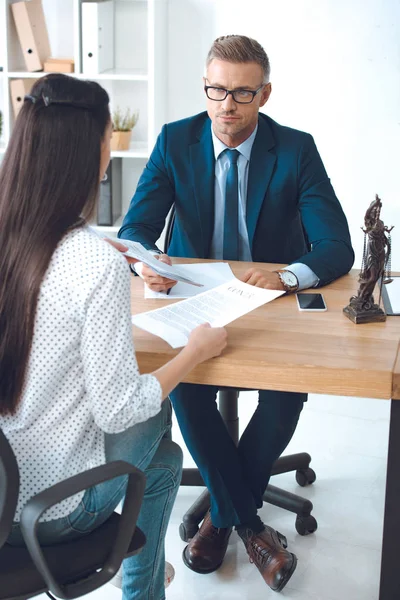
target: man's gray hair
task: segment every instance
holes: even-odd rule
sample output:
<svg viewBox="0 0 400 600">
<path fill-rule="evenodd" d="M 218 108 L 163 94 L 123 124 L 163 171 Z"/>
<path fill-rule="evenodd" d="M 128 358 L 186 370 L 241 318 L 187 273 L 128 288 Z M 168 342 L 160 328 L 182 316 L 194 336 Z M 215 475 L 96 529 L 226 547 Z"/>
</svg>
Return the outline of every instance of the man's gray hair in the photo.
<svg viewBox="0 0 400 600">
<path fill-rule="evenodd" d="M 228 35 L 217 38 L 213 43 L 208 53 L 206 61 L 206 70 L 213 59 L 218 59 L 233 63 L 241 63 L 254 62 L 260 65 L 264 74 L 264 83 L 268 83 L 270 74 L 270 64 L 269 59 L 263 47 L 255 39 L 240 35 Z"/>
</svg>

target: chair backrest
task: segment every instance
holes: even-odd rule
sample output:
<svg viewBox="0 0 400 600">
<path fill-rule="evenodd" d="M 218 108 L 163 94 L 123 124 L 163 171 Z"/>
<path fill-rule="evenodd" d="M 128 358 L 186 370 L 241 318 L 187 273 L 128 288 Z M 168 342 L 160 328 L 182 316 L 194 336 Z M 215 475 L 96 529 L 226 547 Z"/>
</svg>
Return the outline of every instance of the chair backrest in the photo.
<svg viewBox="0 0 400 600">
<path fill-rule="evenodd" d="M 0 428 L 0 548 L 4 545 L 11 531 L 12 526 L 18 500 L 19 484 L 19 472 L 16 459 L 11 447 L 8 441 Z"/>
<path fill-rule="evenodd" d="M 175 205 L 173 204 L 169 214 L 166 230 L 164 245 L 164 253 L 168 255 L 168 250 L 172 237 L 172 233 L 174 225 L 175 217 Z"/>
</svg>

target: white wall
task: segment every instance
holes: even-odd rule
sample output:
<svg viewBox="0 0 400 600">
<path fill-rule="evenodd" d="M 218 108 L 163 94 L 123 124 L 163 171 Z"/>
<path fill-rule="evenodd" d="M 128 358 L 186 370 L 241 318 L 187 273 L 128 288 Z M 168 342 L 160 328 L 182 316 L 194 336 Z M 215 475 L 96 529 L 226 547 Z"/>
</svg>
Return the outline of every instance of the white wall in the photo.
<svg viewBox="0 0 400 600">
<path fill-rule="evenodd" d="M 366 208 L 378 192 L 383 202 L 382 218 L 387 225 L 394 225 L 392 267 L 400 271 L 400 0 L 169 0 L 169 71 L 168 120 L 179 119 L 203 110 L 205 106 L 201 80 L 205 57 L 212 42 L 217 36 L 231 33 L 252 36 L 263 45 L 271 60 L 273 93 L 265 111 L 280 123 L 310 132 L 314 137 L 329 175 L 349 221 L 356 258 L 355 266 L 360 267 L 363 236 L 360 230 Z"/>
</svg>

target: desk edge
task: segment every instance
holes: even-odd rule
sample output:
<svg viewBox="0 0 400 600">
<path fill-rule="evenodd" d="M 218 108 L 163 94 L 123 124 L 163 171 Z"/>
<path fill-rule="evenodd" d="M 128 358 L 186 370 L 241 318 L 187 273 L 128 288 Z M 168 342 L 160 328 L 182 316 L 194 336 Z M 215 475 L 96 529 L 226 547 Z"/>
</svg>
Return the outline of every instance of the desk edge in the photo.
<svg viewBox="0 0 400 600">
<path fill-rule="evenodd" d="M 393 373 L 392 399 L 396 400 L 400 400 L 400 341 L 399 343 L 396 360 L 395 361 Z"/>
</svg>

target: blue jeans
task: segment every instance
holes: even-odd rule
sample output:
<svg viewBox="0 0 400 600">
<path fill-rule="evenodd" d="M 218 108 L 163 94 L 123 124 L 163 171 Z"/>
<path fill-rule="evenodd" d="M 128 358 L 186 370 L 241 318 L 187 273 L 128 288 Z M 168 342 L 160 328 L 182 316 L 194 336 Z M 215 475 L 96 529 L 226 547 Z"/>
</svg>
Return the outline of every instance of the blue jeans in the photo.
<svg viewBox="0 0 400 600">
<path fill-rule="evenodd" d="M 147 541 L 142 551 L 138 555 L 125 559 L 123 563 L 123 600 L 163 600 L 165 596 L 164 582 L 165 550 L 164 546 L 166 532 L 170 516 L 180 483 L 182 467 L 182 450 L 171 439 L 171 403 L 166 399 L 159 414 L 145 422 L 138 424 L 119 434 L 105 434 L 106 461 L 123 460 L 129 462 L 145 472 L 146 476 L 146 486 L 144 498 L 138 521 L 138 525 L 146 535 Z M 89 489 L 76 509 L 69 515 L 60 519 L 41 523 L 38 528 L 38 537 L 42 544 L 61 543 L 78 537 L 93 530 L 107 520 L 124 496 L 128 477 L 120 477 Z M 18 522 L 15 523 L 8 542 L 14 545 L 24 545 Z"/>
</svg>

